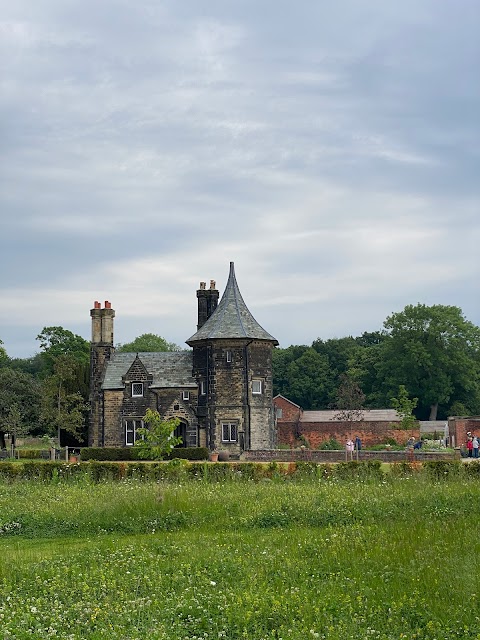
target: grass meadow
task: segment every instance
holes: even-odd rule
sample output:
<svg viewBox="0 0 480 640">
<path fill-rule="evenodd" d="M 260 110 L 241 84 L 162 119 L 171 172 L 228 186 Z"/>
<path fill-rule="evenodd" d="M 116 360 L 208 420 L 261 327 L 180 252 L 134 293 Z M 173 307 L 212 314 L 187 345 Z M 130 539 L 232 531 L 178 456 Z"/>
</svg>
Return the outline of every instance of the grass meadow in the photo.
<svg viewBox="0 0 480 640">
<path fill-rule="evenodd" d="M 0 640 L 21 640 L 34 638 L 151 640 L 240 639 L 326 640 L 480 639 L 480 480 L 473 478 L 432 479 L 423 475 L 381 476 L 367 480 L 321 479 L 211 482 L 187 480 L 165 483 L 132 481 L 94 483 L 83 477 L 71 483 L 23 481 L 0 484 Z"/>
</svg>

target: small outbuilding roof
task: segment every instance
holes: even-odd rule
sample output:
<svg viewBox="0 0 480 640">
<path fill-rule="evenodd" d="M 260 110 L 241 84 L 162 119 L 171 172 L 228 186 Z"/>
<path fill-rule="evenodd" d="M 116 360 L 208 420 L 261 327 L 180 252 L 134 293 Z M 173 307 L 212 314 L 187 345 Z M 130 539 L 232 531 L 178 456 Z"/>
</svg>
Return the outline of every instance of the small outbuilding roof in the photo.
<svg viewBox="0 0 480 640">
<path fill-rule="evenodd" d="M 260 326 L 248 309 L 242 297 L 236 280 L 233 261 L 231 262 L 229 277 L 225 290 L 216 310 L 197 332 L 186 341 L 191 347 L 195 343 L 206 340 L 219 339 L 236 339 L 241 338 L 268 341 L 278 346 L 278 341 Z"/>
<path fill-rule="evenodd" d="M 185 388 L 196 388 L 197 384 L 192 375 L 193 357 L 190 351 L 183 352 L 148 352 L 144 353 L 116 352 L 107 364 L 102 390 L 124 389 L 122 378 L 128 371 L 137 356 L 149 374 L 153 375 L 153 380 L 150 386 L 154 388 L 171 388 L 176 387 Z"/>
</svg>

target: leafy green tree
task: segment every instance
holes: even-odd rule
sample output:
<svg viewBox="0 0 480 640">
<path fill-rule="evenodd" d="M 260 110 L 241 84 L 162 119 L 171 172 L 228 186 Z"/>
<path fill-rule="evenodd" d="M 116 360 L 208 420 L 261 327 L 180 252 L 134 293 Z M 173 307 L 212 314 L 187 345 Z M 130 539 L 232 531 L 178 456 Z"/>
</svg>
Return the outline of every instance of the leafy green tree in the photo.
<svg viewBox="0 0 480 640">
<path fill-rule="evenodd" d="M 418 398 L 410 399 L 407 389 L 404 385 L 399 385 L 398 397 L 391 397 L 391 405 L 401 417 L 400 428 L 407 430 L 412 429 L 416 426 L 417 422 L 413 412 L 418 403 Z"/>
<path fill-rule="evenodd" d="M 165 352 L 180 351 L 181 349 L 178 345 L 168 342 L 162 337 L 158 335 L 150 333 L 146 333 L 139 336 L 129 343 L 120 344 L 116 345 L 116 350 L 122 352 Z"/>
<path fill-rule="evenodd" d="M 59 356 L 69 355 L 75 362 L 88 366 L 90 357 L 90 343 L 80 336 L 60 326 L 45 327 L 37 337 L 37 339 L 40 343 L 42 357 L 50 373 L 53 371 L 54 363 Z"/>
<path fill-rule="evenodd" d="M 9 363 L 9 359 L 7 353 L 5 349 L 2 345 L 3 345 L 3 341 L 1 339 L 0 342 L 0 367 L 7 366 Z"/>
<path fill-rule="evenodd" d="M 69 433 L 82 443 L 84 439 L 88 405 L 81 393 L 76 388 L 76 375 L 75 360 L 72 355 L 60 355 L 55 359 L 53 373 L 44 379 L 42 389 L 42 408 L 41 417 L 47 433 L 51 435 L 56 434 L 60 445 L 61 443 L 61 431 L 63 430 Z"/>
<path fill-rule="evenodd" d="M 329 373 L 327 385 L 328 391 L 328 399 L 325 406 L 331 406 L 336 404 L 337 390 L 341 384 L 343 375 L 352 375 L 359 357 L 359 352 L 361 348 L 353 337 L 350 336 L 342 338 L 334 338 L 323 341 L 319 338 L 312 343 L 312 348 L 321 355 L 327 358 L 329 367 Z"/>
<path fill-rule="evenodd" d="M 5 448 L 5 433 L 10 430 L 13 410 L 15 415 L 17 410 L 20 416 L 16 423 L 21 430 L 28 433 L 34 433 L 40 430 L 39 422 L 41 399 L 41 387 L 39 381 L 29 374 L 6 367 L 0 369 L 0 448 Z"/>
<path fill-rule="evenodd" d="M 16 443 L 18 438 L 22 438 L 28 435 L 29 431 L 29 426 L 25 424 L 22 420 L 22 415 L 19 407 L 17 403 L 13 403 L 10 407 L 4 423 L 7 431 L 13 435 L 13 442 Z"/>
<path fill-rule="evenodd" d="M 306 410 L 311 410 L 324 408 L 328 406 L 330 388 L 330 384 L 328 359 L 324 356 L 318 353 L 312 348 L 308 348 L 301 356 L 290 363 L 288 367 L 287 373 L 289 384 L 288 398 Z"/>
<path fill-rule="evenodd" d="M 43 354 L 38 353 L 33 356 L 28 358 L 13 358 L 9 360 L 8 366 L 12 369 L 33 375 L 35 377 L 41 377 L 42 374 L 45 368 L 45 363 L 43 359 Z"/>
<path fill-rule="evenodd" d="M 439 405 L 454 402 L 454 393 L 478 394 L 480 375 L 480 329 L 465 319 L 459 307 L 438 305 L 428 306 L 419 304 L 415 306 L 409 305 L 401 312 L 394 313 L 385 320 L 384 325 L 389 337 L 382 344 L 381 359 L 378 366 L 379 374 L 387 391 L 395 392 L 399 385 L 404 384 L 410 394 L 419 398 L 419 408 L 429 409 L 429 419 L 436 419 Z"/>
<path fill-rule="evenodd" d="M 182 438 L 174 435 L 175 430 L 180 423 L 180 419 L 174 418 L 164 421 L 158 412 L 148 409 L 143 419 L 148 428 L 143 428 L 136 430 L 139 436 L 134 445 L 138 450 L 139 457 L 160 460 L 170 453 L 175 446 L 182 443 Z"/>
<path fill-rule="evenodd" d="M 292 363 L 303 355 L 309 348 L 307 345 L 292 345 L 287 348 L 277 348 L 273 350 L 272 355 L 273 387 L 274 396 L 280 394 L 291 399 L 290 384 L 291 383 L 290 376 L 289 367 Z"/>
</svg>

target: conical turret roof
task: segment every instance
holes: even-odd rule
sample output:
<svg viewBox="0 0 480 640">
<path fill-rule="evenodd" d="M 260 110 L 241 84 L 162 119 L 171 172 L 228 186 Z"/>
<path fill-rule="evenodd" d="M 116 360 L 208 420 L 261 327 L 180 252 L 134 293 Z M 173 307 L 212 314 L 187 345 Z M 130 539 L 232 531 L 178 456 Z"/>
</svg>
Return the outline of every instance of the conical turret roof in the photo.
<svg viewBox="0 0 480 640">
<path fill-rule="evenodd" d="M 225 290 L 216 310 L 199 330 L 185 342 L 191 346 L 196 342 L 215 339 L 234 339 L 243 338 L 268 341 L 278 346 L 278 341 L 260 326 L 248 309 L 242 297 L 236 280 L 233 261 L 231 262 L 229 277 Z"/>
</svg>

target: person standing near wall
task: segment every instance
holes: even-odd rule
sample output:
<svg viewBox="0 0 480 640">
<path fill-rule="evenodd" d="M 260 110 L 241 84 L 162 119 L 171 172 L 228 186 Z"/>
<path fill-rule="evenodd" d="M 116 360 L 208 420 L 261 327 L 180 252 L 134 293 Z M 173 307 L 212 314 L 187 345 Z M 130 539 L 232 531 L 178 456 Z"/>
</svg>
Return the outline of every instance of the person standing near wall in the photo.
<svg viewBox="0 0 480 640">
<path fill-rule="evenodd" d="M 354 442 L 349 438 L 346 442 L 346 460 L 353 460 Z"/>
<path fill-rule="evenodd" d="M 474 435 L 472 440 L 473 454 L 473 458 L 478 458 L 479 456 L 479 446 L 480 444 L 477 436 Z"/>
<path fill-rule="evenodd" d="M 468 457 L 471 458 L 473 457 L 473 440 L 472 436 L 469 436 L 467 442 Z"/>
</svg>

